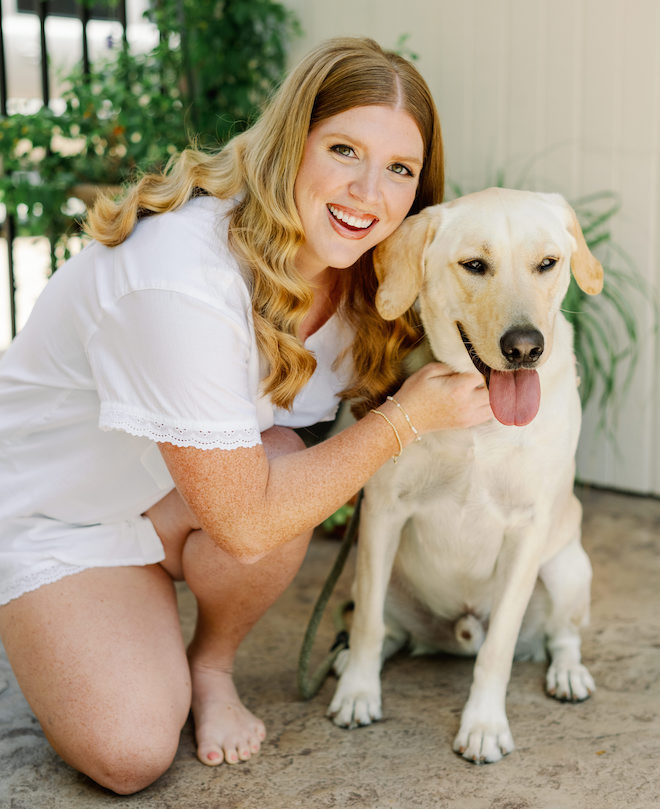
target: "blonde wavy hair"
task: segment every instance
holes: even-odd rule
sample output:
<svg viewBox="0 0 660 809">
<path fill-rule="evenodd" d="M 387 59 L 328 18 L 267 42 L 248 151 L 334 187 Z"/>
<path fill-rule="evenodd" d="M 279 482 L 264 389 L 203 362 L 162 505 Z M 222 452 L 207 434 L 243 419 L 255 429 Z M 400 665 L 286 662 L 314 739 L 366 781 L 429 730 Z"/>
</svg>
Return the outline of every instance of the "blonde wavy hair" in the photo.
<svg viewBox="0 0 660 809">
<path fill-rule="evenodd" d="M 365 38 L 335 38 L 313 49 L 283 82 L 253 127 L 231 139 L 219 153 L 211 154 L 190 148 L 170 162 L 162 174 L 146 174 L 118 200 L 100 197 L 87 219 L 87 233 L 103 244 L 114 247 L 125 240 L 141 217 L 177 209 L 193 197 L 200 194 L 239 199 L 231 214 L 229 228 L 230 247 L 249 275 L 257 346 L 270 367 L 263 388 L 276 406 L 288 408 L 314 371 L 317 362 L 296 335 L 312 301 L 312 290 L 295 269 L 294 258 L 305 237 L 294 199 L 294 186 L 309 130 L 323 120 L 357 106 L 384 105 L 404 109 L 418 124 L 424 146 L 424 162 L 410 215 L 429 205 L 442 201 L 444 183 L 442 139 L 438 115 L 428 87 L 416 68 L 402 57 Z M 418 322 L 412 310 L 394 321 L 384 321 L 373 307 L 377 284 L 370 250 L 351 268 L 341 272 L 340 315 L 352 325 L 355 336 L 352 349 L 354 376 L 341 397 L 354 400 L 354 412 L 359 414 L 383 398 L 399 380 L 403 357 L 420 337 Z"/>
</svg>

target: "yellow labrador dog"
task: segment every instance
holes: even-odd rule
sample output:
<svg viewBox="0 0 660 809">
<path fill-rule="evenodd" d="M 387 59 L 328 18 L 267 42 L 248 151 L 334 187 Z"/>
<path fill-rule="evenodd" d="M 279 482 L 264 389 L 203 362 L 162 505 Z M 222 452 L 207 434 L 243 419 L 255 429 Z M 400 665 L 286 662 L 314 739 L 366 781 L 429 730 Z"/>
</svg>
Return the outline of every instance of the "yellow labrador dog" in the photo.
<svg viewBox="0 0 660 809">
<path fill-rule="evenodd" d="M 574 457 L 581 419 L 571 328 L 560 311 L 572 270 L 579 286 L 591 295 L 602 288 L 603 268 L 590 253 L 572 208 L 558 195 L 493 188 L 426 209 L 410 218 L 374 252 L 378 280 L 377 307 L 390 320 L 408 309 L 416 299 L 433 356 L 460 372 L 476 368 L 484 375 L 495 419 L 475 428 L 429 434 L 406 448 L 397 465 L 387 464 L 366 485 L 361 517 L 350 646 L 337 662 L 340 679 L 328 712 L 341 727 L 363 726 L 382 718 L 380 675 L 382 661 L 407 643 L 414 653 L 438 652 L 477 655 L 471 689 L 453 749 L 474 762 L 495 762 L 515 748 L 504 707 L 513 656 L 551 660 L 546 679 L 547 693 L 561 700 L 581 701 L 595 690 L 593 679 L 580 660 L 580 629 L 589 618 L 591 566 L 581 544 L 581 507 L 573 493 Z"/>
</svg>

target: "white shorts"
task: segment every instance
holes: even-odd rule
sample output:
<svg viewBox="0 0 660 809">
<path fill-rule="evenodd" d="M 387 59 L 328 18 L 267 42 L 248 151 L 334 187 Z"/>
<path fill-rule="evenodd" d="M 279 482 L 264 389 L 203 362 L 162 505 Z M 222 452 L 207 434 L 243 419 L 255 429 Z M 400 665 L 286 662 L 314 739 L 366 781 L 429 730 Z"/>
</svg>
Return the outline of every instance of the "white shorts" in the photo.
<svg viewBox="0 0 660 809">
<path fill-rule="evenodd" d="M 163 546 L 149 518 L 140 516 L 116 523 L 84 525 L 69 524 L 40 515 L 13 518 L 0 523 L 0 606 L 28 592 L 72 574 L 91 568 L 156 564 L 166 558 Z"/>
</svg>

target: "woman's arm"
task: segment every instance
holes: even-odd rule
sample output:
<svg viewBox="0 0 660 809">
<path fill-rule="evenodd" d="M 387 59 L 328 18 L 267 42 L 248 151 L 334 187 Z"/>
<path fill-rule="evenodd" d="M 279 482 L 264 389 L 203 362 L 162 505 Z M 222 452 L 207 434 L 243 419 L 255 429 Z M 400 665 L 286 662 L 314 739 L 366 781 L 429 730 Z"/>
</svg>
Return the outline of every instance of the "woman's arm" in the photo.
<svg viewBox="0 0 660 809">
<path fill-rule="evenodd" d="M 257 561 L 278 546 L 318 524 L 342 505 L 361 488 L 380 466 L 400 450 L 394 429 L 379 414 L 369 413 L 362 419 L 326 441 L 307 449 L 268 460 L 263 446 L 230 450 L 204 450 L 161 443 L 161 452 L 178 489 L 203 528 L 220 547 L 239 560 L 249 564 Z M 420 434 L 440 429 L 467 427 L 485 421 L 492 416 L 482 378 L 476 374 L 455 374 L 440 363 L 431 363 L 409 378 L 396 395 Z M 405 447 L 415 438 L 398 406 L 389 401 L 378 407 L 395 426 Z"/>
</svg>

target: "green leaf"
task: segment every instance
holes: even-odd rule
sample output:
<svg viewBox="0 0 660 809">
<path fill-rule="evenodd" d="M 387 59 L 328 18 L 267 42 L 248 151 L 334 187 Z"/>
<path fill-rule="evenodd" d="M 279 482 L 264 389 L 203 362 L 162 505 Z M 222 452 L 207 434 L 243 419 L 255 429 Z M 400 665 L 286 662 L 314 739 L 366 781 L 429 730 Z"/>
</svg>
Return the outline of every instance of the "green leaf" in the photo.
<svg viewBox="0 0 660 809">
<path fill-rule="evenodd" d="M 110 59 L 95 61 L 87 77 L 79 65 L 62 79 L 65 85 L 63 113 L 56 114 L 46 106 L 33 115 L 12 115 L 0 120 L 0 200 L 12 214 L 19 211 L 18 235 L 47 234 L 55 247 L 65 244 L 70 234 L 79 231 L 79 222 L 64 213 L 70 187 L 79 182 L 123 184 L 138 174 L 164 167 L 174 151 L 181 151 L 196 138 L 199 145 L 216 148 L 249 124 L 284 73 L 289 41 L 301 31 L 296 16 L 276 0 L 212 0 L 202 3 L 192 0 L 161 0 L 151 5 L 145 16 L 158 26 L 162 39 L 150 52 L 137 54 L 122 48 Z"/>
</svg>

